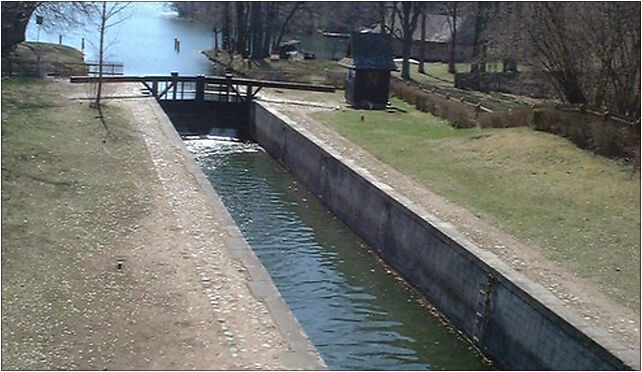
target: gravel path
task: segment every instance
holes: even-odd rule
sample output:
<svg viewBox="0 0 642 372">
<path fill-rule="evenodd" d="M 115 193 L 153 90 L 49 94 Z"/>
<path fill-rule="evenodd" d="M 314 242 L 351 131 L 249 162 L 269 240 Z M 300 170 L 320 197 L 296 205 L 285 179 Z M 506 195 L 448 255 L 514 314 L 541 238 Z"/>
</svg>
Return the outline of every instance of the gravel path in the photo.
<svg viewBox="0 0 642 372">
<path fill-rule="evenodd" d="M 68 172 L 77 172 L 79 178 L 70 186 L 32 182 L 28 193 L 49 193 L 46 205 L 31 205 L 27 193 L 12 208 L 3 195 L 2 298 L 2 369 L 183 370 L 295 369 L 307 367 L 306 360 L 298 359 L 267 306 L 248 287 L 250 278 L 246 267 L 232 257 L 225 239 L 230 234 L 220 220 L 221 211 L 215 210 L 186 164 L 185 154 L 160 127 L 158 106 L 153 98 L 143 98 L 138 84 L 122 84 L 117 88 L 107 85 L 107 105 L 121 108 L 123 113 L 133 119 L 132 126 L 101 139 L 105 134 L 85 139 L 83 152 L 112 163 L 112 153 L 118 152 L 117 161 L 109 165 L 116 176 L 92 189 L 83 185 L 84 178 L 108 169 L 99 161 Z M 52 89 L 74 99 L 72 105 L 88 105 L 82 99 L 91 90 L 84 86 L 58 81 Z M 22 221 L 22 212 L 38 218 Z M 13 186 L 7 183 L 3 173 L 3 188 Z"/>
</svg>

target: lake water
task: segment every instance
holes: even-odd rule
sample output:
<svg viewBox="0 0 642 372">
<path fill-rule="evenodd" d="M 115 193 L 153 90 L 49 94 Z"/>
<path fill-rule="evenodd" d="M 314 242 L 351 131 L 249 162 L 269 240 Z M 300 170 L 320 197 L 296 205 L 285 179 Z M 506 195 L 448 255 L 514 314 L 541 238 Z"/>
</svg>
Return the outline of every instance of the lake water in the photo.
<svg viewBox="0 0 642 372">
<path fill-rule="evenodd" d="M 214 48 L 214 34 L 210 26 L 180 18 L 170 3 L 154 2 L 134 2 L 123 12 L 124 18 L 122 22 L 107 30 L 106 37 L 105 61 L 124 62 L 124 73 L 130 75 L 167 75 L 172 71 L 177 71 L 183 75 L 194 75 L 198 74 L 215 75 L 216 71 L 201 51 Z M 56 28 L 40 31 L 33 16 L 27 28 L 26 35 L 27 41 L 59 42 L 59 35 L 63 35 L 62 44 L 81 50 L 83 37 L 85 40 L 85 60 L 98 60 L 99 33 L 97 27 L 87 24 L 79 29 L 68 29 Z M 286 35 L 283 40 L 297 39 L 301 41 L 301 48 L 306 51 L 314 52 L 319 59 L 342 59 L 347 51 L 347 40 L 325 38 L 317 33 L 312 35 Z M 180 52 L 174 49 L 174 38 L 180 40 Z"/>
<path fill-rule="evenodd" d="M 135 2 L 130 4 L 122 15 L 127 15 L 122 22 L 107 30 L 106 39 L 105 60 L 123 62 L 125 74 L 139 75 L 148 74 L 158 74 L 167 75 L 172 71 L 177 71 L 183 75 L 191 75 L 200 74 L 211 75 L 215 72 L 211 64 L 199 51 L 214 48 L 214 36 L 211 27 L 179 18 L 169 3 Z M 99 29 L 88 24 L 81 30 L 66 30 L 56 29 L 39 31 L 33 16 L 27 28 L 26 37 L 27 41 L 41 41 L 58 43 L 60 34 L 63 34 L 63 44 L 80 50 L 83 36 L 85 39 L 85 60 L 98 60 Z M 174 51 L 174 38 L 180 39 L 180 52 Z"/>
</svg>

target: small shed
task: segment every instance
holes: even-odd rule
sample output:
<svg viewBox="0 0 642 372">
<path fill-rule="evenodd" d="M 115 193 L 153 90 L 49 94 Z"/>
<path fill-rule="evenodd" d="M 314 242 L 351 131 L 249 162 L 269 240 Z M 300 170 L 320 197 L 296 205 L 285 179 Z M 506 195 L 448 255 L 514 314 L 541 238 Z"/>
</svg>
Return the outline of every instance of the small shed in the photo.
<svg viewBox="0 0 642 372">
<path fill-rule="evenodd" d="M 387 105 L 389 97 L 390 81 L 390 71 L 397 69 L 393 60 L 392 47 L 392 38 L 391 34 L 371 33 L 352 33 L 349 48 L 352 55 L 351 63 L 343 64 L 347 68 L 345 90 L 345 98 L 354 108 L 384 109 Z"/>
</svg>

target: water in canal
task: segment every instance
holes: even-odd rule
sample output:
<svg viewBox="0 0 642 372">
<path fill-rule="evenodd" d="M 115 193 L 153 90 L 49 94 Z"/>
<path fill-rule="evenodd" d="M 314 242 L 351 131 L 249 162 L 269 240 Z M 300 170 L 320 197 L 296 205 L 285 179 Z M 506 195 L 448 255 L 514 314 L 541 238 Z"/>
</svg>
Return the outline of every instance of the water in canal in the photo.
<svg viewBox="0 0 642 372">
<path fill-rule="evenodd" d="M 264 264 L 287 303 L 326 362 L 330 369 L 361 369 L 370 370 L 393 369 L 451 369 L 461 370 L 490 368 L 479 356 L 470 349 L 470 345 L 447 328 L 435 317 L 420 297 L 399 279 L 342 223 L 326 210 L 319 200 L 298 183 L 256 144 L 216 139 L 187 139 L 186 144 L 218 193 L 251 247 Z"/>
</svg>

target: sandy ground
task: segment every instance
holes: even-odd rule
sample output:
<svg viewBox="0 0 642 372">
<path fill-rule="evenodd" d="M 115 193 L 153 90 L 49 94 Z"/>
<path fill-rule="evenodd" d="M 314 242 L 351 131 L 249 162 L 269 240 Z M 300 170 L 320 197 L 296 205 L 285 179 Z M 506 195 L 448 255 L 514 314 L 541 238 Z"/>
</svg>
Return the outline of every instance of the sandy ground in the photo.
<svg viewBox="0 0 642 372">
<path fill-rule="evenodd" d="M 543 285 L 563 301 L 565 305 L 576 312 L 589 324 L 605 329 L 616 339 L 633 350 L 640 351 L 640 315 L 620 305 L 606 296 L 594 284 L 578 277 L 561 264 L 544 257 L 536 248 L 528 246 L 498 228 L 488 219 L 473 214 L 464 208 L 451 202 L 377 159 L 340 135 L 330 127 L 312 118 L 310 114 L 322 110 L 336 110 L 346 106 L 345 102 L 336 100 L 336 96 L 320 93 L 305 93 L 304 95 L 272 89 L 264 89 L 258 98 L 270 103 L 331 147 L 344 157 L 351 160 L 400 193 L 440 219 L 451 224 L 479 247 L 493 253 L 514 269 L 524 274 L 530 279 Z"/>
<path fill-rule="evenodd" d="M 160 129 L 152 105 L 156 102 L 151 98 L 129 98 L 108 101 L 109 105 L 120 107 L 132 116 L 136 132 L 145 140 L 137 151 L 152 171 L 152 181 L 140 185 L 133 191 L 146 201 L 146 214 L 135 221 L 117 222 L 110 241 L 103 243 L 111 249 L 78 251 L 71 270 L 80 274 L 79 286 L 86 289 L 49 302 L 43 299 L 47 293 L 71 280 L 65 271 L 37 284 L 43 294 L 33 297 L 19 291 L 8 299 L 6 289 L 19 283 L 3 282 L 3 320 L 2 369 L 48 369 L 185 370 L 293 369 L 297 367 L 286 354 L 290 348 L 266 305 L 255 297 L 248 287 L 248 272 L 240 262 L 232 258 L 224 241 L 226 232 L 219 222 L 220 213 L 214 210 L 191 173 L 186 169 L 184 155 Z M 139 85 L 123 84 L 119 88 L 107 87 L 107 95 L 140 96 Z M 85 87 L 56 82 L 68 97 L 77 99 L 88 93 Z M 31 270 L 48 270 L 43 264 L 33 260 Z M 60 312 L 52 312 L 52 301 L 55 308 L 61 303 Z M 69 222 L 82 218 L 81 210 Z M 124 165 L 123 172 L 137 172 Z M 122 261 L 122 270 L 116 268 L 116 261 Z M 33 283 L 21 283 L 26 288 Z"/>
<path fill-rule="evenodd" d="M 157 115 L 150 105 L 155 104 L 153 99 L 125 99 L 110 101 L 131 113 L 147 145 L 162 188 L 159 192 L 162 196 L 164 212 L 156 222 L 163 221 L 172 235 L 171 239 L 153 234 L 151 238 L 174 245 L 174 259 L 186 260 L 192 265 L 187 271 L 198 276 L 198 287 L 191 290 L 202 300 L 209 302 L 204 316 L 210 321 L 217 320 L 217 342 L 214 347 L 220 352 L 211 368 L 220 365 L 227 369 L 283 369 L 292 367 L 283 364 L 280 358 L 288 349 L 288 345 L 280 333 L 266 306 L 254 297 L 247 286 L 248 274 L 242 264 L 232 258 L 222 239 L 226 233 L 194 178 L 184 166 L 185 160 L 181 151 L 174 146 L 159 127 Z M 141 87 L 131 84 L 132 93 L 126 96 L 133 96 Z M 122 93 L 127 86 L 122 86 L 117 93 Z"/>
</svg>

